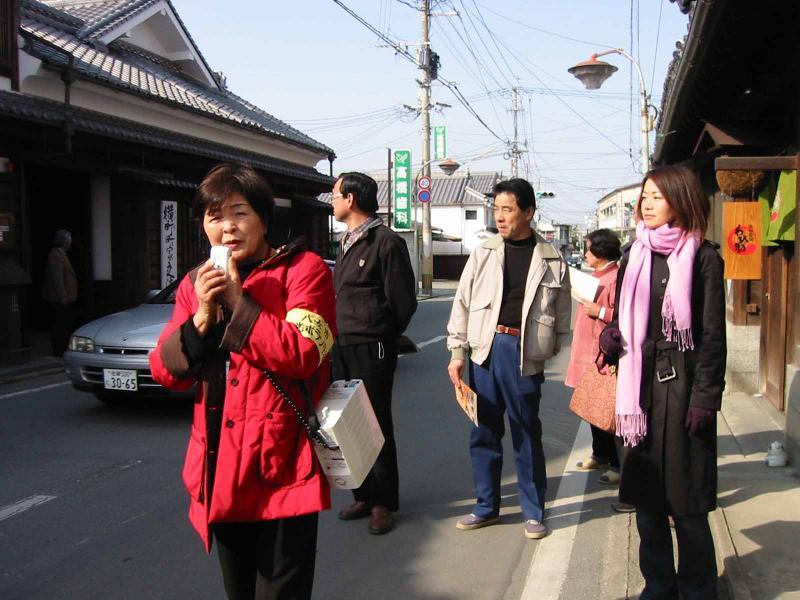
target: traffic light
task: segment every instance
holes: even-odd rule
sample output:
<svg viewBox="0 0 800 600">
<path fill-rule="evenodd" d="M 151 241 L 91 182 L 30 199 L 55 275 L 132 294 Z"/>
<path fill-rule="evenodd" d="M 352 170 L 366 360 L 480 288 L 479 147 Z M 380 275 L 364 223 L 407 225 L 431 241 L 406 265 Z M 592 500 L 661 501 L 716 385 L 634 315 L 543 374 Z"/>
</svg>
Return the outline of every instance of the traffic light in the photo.
<svg viewBox="0 0 800 600">
<path fill-rule="evenodd" d="M 440 58 L 438 53 L 431 51 L 430 56 L 430 61 L 429 65 L 430 73 L 430 78 L 432 81 L 438 79 L 438 72 L 440 65 Z"/>
<path fill-rule="evenodd" d="M 537 199 L 546 198 L 551 198 L 555 197 L 555 193 L 553 192 L 548 191 L 545 191 L 541 192 L 537 192 L 536 195 Z"/>
</svg>

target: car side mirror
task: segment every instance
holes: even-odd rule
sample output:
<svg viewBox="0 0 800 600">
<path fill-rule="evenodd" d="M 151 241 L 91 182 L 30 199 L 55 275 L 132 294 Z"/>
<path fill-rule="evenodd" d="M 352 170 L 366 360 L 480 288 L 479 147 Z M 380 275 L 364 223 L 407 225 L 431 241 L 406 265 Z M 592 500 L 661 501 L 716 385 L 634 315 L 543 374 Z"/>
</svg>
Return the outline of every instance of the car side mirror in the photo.
<svg viewBox="0 0 800 600">
<path fill-rule="evenodd" d="M 146 297 L 146 301 L 148 301 L 152 300 L 155 296 L 159 294 L 161 290 L 157 289 L 152 289 L 147 292 Z"/>
</svg>

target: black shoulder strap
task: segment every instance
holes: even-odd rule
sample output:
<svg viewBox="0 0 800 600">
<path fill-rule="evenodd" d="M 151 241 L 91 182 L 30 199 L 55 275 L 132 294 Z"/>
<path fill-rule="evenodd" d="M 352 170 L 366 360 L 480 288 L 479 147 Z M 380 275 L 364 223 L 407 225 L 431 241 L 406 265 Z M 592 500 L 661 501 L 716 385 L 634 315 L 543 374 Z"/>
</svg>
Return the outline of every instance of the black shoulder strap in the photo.
<svg viewBox="0 0 800 600">
<path fill-rule="evenodd" d="M 318 418 L 314 409 L 310 395 L 304 381 L 297 380 L 298 385 L 304 398 L 307 408 L 307 413 L 303 414 L 291 398 L 277 381 L 271 372 L 264 368 L 263 372 L 267 378 L 282 398 L 289 406 L 295 414 L 298 420 L 305 430 L 309 438 L 320 445 L 329 450 L 338 450 L 338 446 L 330 440 L 320 428 Z"/>
</svg>

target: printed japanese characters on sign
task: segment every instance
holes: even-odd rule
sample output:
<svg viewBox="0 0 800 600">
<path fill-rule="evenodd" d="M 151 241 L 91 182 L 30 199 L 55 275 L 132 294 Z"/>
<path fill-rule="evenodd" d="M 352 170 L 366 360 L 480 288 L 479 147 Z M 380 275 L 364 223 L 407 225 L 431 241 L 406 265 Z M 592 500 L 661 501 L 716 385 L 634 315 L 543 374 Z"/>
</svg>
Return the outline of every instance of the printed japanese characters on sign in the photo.
<svg viewBox="0 0 800 600">
<path fill-rule="evenodd" d="M 293 308 L 286 314 L 286 321 L 295 325 L 298 329 L 302 336 L 312 341 L 316 345 L 320 358 L 320 363 L 326 357 L 333 347 L 333 338 L 332 333 L 325 319 L 321 316 L 305 309 Z"/>
<path fill-rule="evenodd" d="M 411 201 L 410 197 L 411 193 L 411 154 L 409 150 L 398 150 L 394 152 L 393 175 L 393 184 L 392 188 L 393 196 L 393 227 L 396 229 L 411 229 Z"/>
<path fill-rule="evenodd" d="M 436 126 L 434 129 L 434 160 L 440 160 L 445 159 L 447 155 L 446 134 L 446 126 Z"/>
<path fill-rule="evenodd" d="M 161 286 L 164 288 L 177 279 L 177 203 L 173 201 L 162 201 L 160 214 L 161 222 Z"/>
<path fill-rule="evenodd" d="M 758 247 L 754 227 L 750 225 L 737 224 L 730 233 L 728 237 L 728 242 L 730 250 L 736 254 L 747 255 L 754 253 Z"/>
</svg>

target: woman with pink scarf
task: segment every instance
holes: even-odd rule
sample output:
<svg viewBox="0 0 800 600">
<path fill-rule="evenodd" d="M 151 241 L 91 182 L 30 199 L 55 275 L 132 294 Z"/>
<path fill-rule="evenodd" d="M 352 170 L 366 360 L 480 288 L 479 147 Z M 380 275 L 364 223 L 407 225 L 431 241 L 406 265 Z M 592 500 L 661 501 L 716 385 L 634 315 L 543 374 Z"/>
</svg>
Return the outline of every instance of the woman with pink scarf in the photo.
<svg viewBox="0 0 800 600">
<path fill-rule="evenodd" d="M 641 599 L 705 599 L 717 597 L 717 574 L 714 547 L 707 516 L 716 506 L 717 484 L 716 449 L 716 412 L 720 409 L 726 363 L 725 304 L 722 261 L 713 244 L 704 240 L 710 204 L 696 175 L 686 166 L 669 166 L 650 171 L 644 178 L 642 192 L 636 208 L 636 240 L 623 251 L 617 283 L 617 313 L 613 324 L 601 335 L 600 346 L 608 356 L 619 355 L 616 410 L 617 432 L 627 446 L 619 493 L 621 502 L 636 505 L 640 539 L 640 567 L 646 584 Z M 680 564 L 676 573 L 668 515 L 674 518 Z"/>
</svg>

